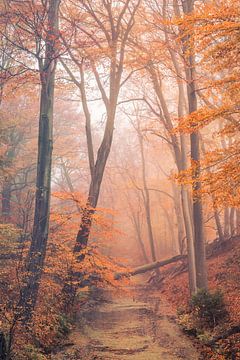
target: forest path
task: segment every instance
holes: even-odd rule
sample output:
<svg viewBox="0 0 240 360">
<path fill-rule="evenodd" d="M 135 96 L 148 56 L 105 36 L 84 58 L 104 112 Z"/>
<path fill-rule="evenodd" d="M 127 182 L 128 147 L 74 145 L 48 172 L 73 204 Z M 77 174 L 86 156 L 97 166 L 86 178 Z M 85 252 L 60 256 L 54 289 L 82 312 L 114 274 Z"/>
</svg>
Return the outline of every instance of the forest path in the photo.
<svg viewBox="0 0 240 360">
<path fill-rule="evenodd" d="M 80 314 L 76 327 L 70 336 L 70 341 L 73 345 L 66 350 L 58 354 L 54 359 L 63 360 L 77 359 L 86 360 L 173 360 L 181 359 L 190 360 L 201 359 L 191 340 L 182 333 L 169 314 L 168 304 L 141 288 L 135 288 L 128 291 L 120 296 L 112 293 L 107 293 L 107 297 L 109 301 L 86 312 Z"/>
</svg>

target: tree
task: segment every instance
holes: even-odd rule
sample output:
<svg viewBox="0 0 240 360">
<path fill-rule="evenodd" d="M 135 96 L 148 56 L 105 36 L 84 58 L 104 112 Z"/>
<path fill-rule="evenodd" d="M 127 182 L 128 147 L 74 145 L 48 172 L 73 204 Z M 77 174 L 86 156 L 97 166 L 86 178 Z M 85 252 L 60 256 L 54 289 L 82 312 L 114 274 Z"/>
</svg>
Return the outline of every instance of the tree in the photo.
<svg viewBox="0 0 240 360">
<path fill-rule="evenodd" d="M 41 91 L 40 100 L 38 147 L 37 175 L 34 220 L 31 243 L 28 255 L 26 270 L 27 270 L 27 276 L 22 291 L 22 297 L 20 301 L 20 305 L 23 309 L 23 316 L 25 320 L 30 320 L 36 304 L 38 292 L 46 251 L 48 235 L 50 200 L 52 148 L 53 109 L 54 95 L 55 72 L 59 48 L 58 45 L 58 15 L 60 0 L 49 0 L 44 5 L 42 4 L 39 13 L 39 8 L 31 1 L 21 4 L 10 4 L 7 14 L 9 21 L 17 20 L 15 26 L 15 37 L 12 41 L 17 48 L 33 55 L 33 51 L 31 47 L 25 48 L 31 44 L 29 37 L 33 32 L 35 39 L 35 45 L 37 50 L 34 55 L 38 62 L 38 68 L 40 75 Z M 43 26 L 46 21 L 46 34 Z M 11 20 L 10 16 L 14 16 Z"/>
<path fill-rule="evenodd" d="M 205 246 L 204 233 L 203 218 L 201 192 L 200 169 L 200 140 L 198 131 L 194 131 L 190 134 L 191 152 L 192 172 L 193 188 L 192 186 L 193 194 L 193 214 L 194 236 L 195 257 L 196 275 L 196 289 L 207 288 L 207 278 L 206 263 Z M 186 62 L 186 77 L 187 85 L 188 107 L 189 114 L 194 113 L 197 109 L 197 99 L 195 77 L 195 58 L 194 49 L 189 47 L 189 43 L 191 39 L 191 35 L 183 37 L 183 43 Z M 184 14 L 189 15 L 194 9 L 194 1 L 190 0 L 182 2 Z"/>
<path fill-rule="evenodd" d="M 186 112 L 186 104 L 184 82 L 184 66 L 182 50 L 177 40 L 180 35 L 178 28 L 169 25 L 171 17 L 175 15 L 180 16 L 179 4 L 173 2 L 174 13 L 170 11 L 169 15 L 166 2 L 159 4 L 153 1 L 148 3 L 149 11 L 142 15 L 145 26 L 146 38 L 141 35 L 134 40 L 135 56 L 135 60 L 138 65 L 141 59 L 142 66 L 146 69 L 148 78 L 152 82 L 153 94 L 149 95 L 149 88 L 143 97 L 135 100 L 144 101 L 148 110 L 152 113 L 153 118 L 157 118 L 155 126 L 150 125 L 150 132 L 156 135 L 167 143 L 171 152 L 179 175 L 187 168 L 187 148 L 186 135 L 181 133 L 179 137 L 174 130 L 174 123 L 177 116 L 180 122 L 182 117 Z M 194 245 L 193 238 L 192 209 L 188 186 L 182 183 L 180 188 L 180 208 L 183 216 L 186 236 L 189 260 L 189 285 L 192 293 L 196 290 Z M 172 115 L 172 101 L 168 98 L 172 96 L 171 86 L 177 86 L 178 95 L 177 104 L 174 109 L 175 116 Z M 165 81 L 166 73 L 175 79 L 170 83 L 169 79 Z M 176 100 L 174 98 L 174 106 Z M 175 206 L 179 209 L 179 205 Z M 156 11 L 158 15 L 156 18 Z"/>
<path fill-rule="evenodd" d="M 80 80 L 76 78 L 75 74 L 68 65 L 66 60 L 61 59 L 61 62 L 74 84 L 79 88 L 86 122 L 86 132 L 88 151 L 89 165 L 91 177 L 90 185 L 87 199 L 86 206 L 83 210 L 80 228 L 77 235 L 74 252 L 79 253 L 87 245 L 91 228 L 93 215 L 98 202 L 99 195 L 104 172 L 111 148 L 113 136 L 117 105 L 120 89 L 126 82 L 129 76 L 122 80 L 127 42 L 134 25 L 134 20 L 136 12 L 140 4 L 140 0 L 134 1 L 128 0 L 122 4 L 115 4 L 105 1 L 97 1 L 94 5 L 87 1 L 81 1 L 75 4 L 76 15 L 69 21 L 66 14 L 64 18 L 66 22 L 74 22 L 77 36 L 75 47 L 75 51 L 68 45 L 67 41 L 63 37 L 63 41 L 68 50 L 69 56 L 79 72 Z M 89 107 L 85 77 L 84 71 L 84 67 L 90 69 L 94 77 L 104 106 L 106 111 L 106 122 L 103 136 L 95 159 L 91 125 L 91 111 Z M 102 66 L 108 73 L 108 95 L 103 83 L 107 79 L 101 78 L 101 70 Z M 79 40 L 82 36 L 85 40 L 85 45 L 84 49 L 79 48 Z M 92 54 L 94 48 L 96 54 Z"/>
</svg>

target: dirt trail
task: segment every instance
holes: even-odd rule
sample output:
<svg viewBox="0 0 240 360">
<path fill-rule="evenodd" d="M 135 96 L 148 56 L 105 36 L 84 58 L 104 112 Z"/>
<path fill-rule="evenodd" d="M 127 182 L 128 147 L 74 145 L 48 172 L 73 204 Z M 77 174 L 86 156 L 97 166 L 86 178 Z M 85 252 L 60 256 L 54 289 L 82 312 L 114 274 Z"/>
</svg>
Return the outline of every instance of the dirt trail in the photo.
<svg viewBox="0 0 240 360">
<path fill-rule="evenodd" d="M 74 344 L 58 354 L 54 359 L 59 360 L 69 360 L 73 359 L 90 360 L 156 360 L 162 359 L 171 360 L 183 359 L 188 360 L 194 360 L 201 359 L 192 342 L 182 333 L 169 314 L 168 307 L 163 301 L 148 295 L 146 291 L 138 290 L 134 290 L 134 297 L 132 293 L 127 293 L 120 297 L 115 295 L 108 295 L 110 301 L 86 312 L 79 317 L 77 325 L 70 337 L 70 342 Z"/>
</svg>

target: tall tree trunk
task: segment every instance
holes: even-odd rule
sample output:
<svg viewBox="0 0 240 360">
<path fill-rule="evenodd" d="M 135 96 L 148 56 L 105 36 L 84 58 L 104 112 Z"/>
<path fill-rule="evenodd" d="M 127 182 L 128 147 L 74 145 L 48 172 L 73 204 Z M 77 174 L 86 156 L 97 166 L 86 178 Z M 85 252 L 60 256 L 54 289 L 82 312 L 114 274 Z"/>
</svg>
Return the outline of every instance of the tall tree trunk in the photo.
<svg viewBox="0 0 240 360">
<path fill-rule="evenodd" d="M 28 256 L 27 268 L 28 274 L 25 285 L 22 290 L 22 298 L 20 304 L 23 308 L 23 317 L 27 322 L 31 319 L 34 308 L 35 309 L 45 257 L 48 237 L 50 202 L 51 178 L 51 169 L 53 141 L 52 137 L 53 123 L 53 109 L 54 95 L 55 73 L 57 58 L 56 40 L 58 36 L 58 15 L 60 0 L 49 0 L 48 5 L 48 32 L 46 40 L 46 49 L 44 62 L 40 61 L 39 65 L 41 81 L 40 109 L 39 120 L 38 151 L 36 190 L 34 221 L 32 234 L 32 238 Z"/>
<path fill-rule="evenodd" d="M 204 235 L 203 218 L 201 192 L 201 183 L 199 179 L 200 173 L 200 140 L 198 130 L 190 134 L 192 168 L 193 190 L 193 213 L 194 235 L 195 258 L 196 270 L 196 285 L 198 289 L 207 288 L 207 270 L 206 263 L 205 244 Z M 195 67 L 194 50 L 189 47 L 190 34 L 185 38 L 185 47 L 184 52 L 186 54 L 186 70 L 187 90 L 189 115 L 197 110 L 197 99 L 195 85 Z M 194 9 L 194 0 L 182 0 L 184 14 L 189 15 Z"/>
<path fill-rule="evenodd" d="M 178 144 L 178 140 L 175 134 L 172 133 L 173 126 L 169 112 L 165 103 L 161 88 L 161 80 L 158 85 L 156 74 L 154 74 L 153 67 L 149 69 L 153 80 L 155 90 L 162 108 L 162 110 L 165 120 L 164 125 L 169 133 L 172 145 L 172 151 L 177 168 L 179 172 L 186 169 L 187 164 L 186 147 L 186 134 L 180 134 L 180 145 Z M 194 293 L 196 290 L 195 257 L 194 252 L 192 214 L 192 208 L 188 190 L 185 185 L 181 185 L 181 199 L 184 222 L 187 241 L 189 277 L 189 284 L 190 292 Z M 165 30 L 165 38 L 166 42 L 169 46 L 168 48 L 177 77 L 178 91 L 178 117 L 181 118 L 185 113 L 184 109 L 185 107 L 185 94 L 182 80 L 183 76 L 181 68 L 179 64 L 175 53 L 172 49 L 171 45 L 169 41 L 168 29 Z M 179 6 L 176 0 L 173 2 L 175 14 L 177 17 L 181 17 Z M 163 2 L 163 18 L 166 19 L 167 3 L 165 0 Z"/>
<path fill-rule="evenodd" d="M 181 202 L 181 189 L 179 189 L 174 182 L 173 184 L 174 204 L 175 213 L 177 221 L 178 241 L 178 243 L 179 253 L 182 254 L 184 253 L 185 232 L 184 231 L 184 220 L 182 207 Z"/>
<path fill-rule="evenodd" d="M 149 190 L 147 185 L 146 170 L 145 158 L 144 151 L 143 140 L 142 135 L 139 128 L 137 129 L 140 148 L 141 162 L 142 173 L 143 187 L 144 191 L 143 194 L 144 202 L 146 217 L 148 236 L 151 252 L 151 256 L 153 261 L 156 261 L 156 252 L 155 248 L 153 232 L 152 227 L 151 212 L 150 201 L 150 197 Z"/>
</svg>

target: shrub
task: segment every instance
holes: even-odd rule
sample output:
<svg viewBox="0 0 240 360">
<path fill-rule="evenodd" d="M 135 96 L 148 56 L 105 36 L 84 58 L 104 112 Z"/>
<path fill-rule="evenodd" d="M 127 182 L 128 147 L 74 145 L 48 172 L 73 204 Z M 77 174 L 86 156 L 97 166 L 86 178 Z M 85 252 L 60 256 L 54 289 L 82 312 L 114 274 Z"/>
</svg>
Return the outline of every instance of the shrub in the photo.
<svg viewBox="0 0 240 360">
<path fill-rule="evenodd" d="M 227 313 L 224 302 L 223 295 L 219 290 L 211 293 L 205 289 L 200 289 L 197 293 L 193 295 L 190 302 L 193 312 L 197 315 L 198 319 L 203 325 L 207 325 L 211 327 L 215 327 L 219 322 L 221 320 L 227 315 Z"/>
</svg>

